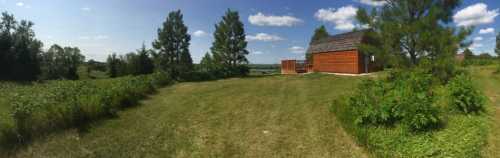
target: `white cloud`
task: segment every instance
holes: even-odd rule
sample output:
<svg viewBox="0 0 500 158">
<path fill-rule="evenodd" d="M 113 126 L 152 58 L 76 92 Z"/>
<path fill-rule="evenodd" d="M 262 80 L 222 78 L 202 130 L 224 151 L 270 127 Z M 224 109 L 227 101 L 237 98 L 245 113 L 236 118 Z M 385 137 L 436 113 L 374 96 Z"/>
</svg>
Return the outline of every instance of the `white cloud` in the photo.
<svg viewBox="0 0 500 158">
<path fill-rule="evenodd" d="M 265 15 L 259 11 L 256 15 L 250 15 L 248 19 L 251 24 L 259 26 L 271 26 L 284 27 L 282 26 L 290 27 L 298 24 L 302 22 L 302 20 L 298 18 L 291 16 L 283 16 Z"/>
<path fill-rule="evenodd" d="M 198 37 L 202 37 L 208 35 L 205 31 L 201 30 L 196 30 L 198 31 L 193 32 L 193 36 Z"/>
<path fill-rule="evenodd" d="M 82 11 L 86 11 L 87 12 L 93 10 L 91 8 L 87 7 L 82 7 L 81 9 Z"/>
<path fill-rule="evenodd" d="M 382 1 L 368 0 L 354 0 L 356 1 L 363 4 L 377 7 L 382 6 L 384 6 L 386 3 L 386 1 Z"/>
<path fill-rule="evenodd" d="M 325 9 L 319 9 L 315 14 L 315 16 L 318 20 L 335 24 L 335 29 L 340 30 L 351 30 L 355 28 L 356 27 L 355 22 L 355 17 L 358 9 L 350 5 L 349 6 L 345 6 L 337 9 L 333 8 Z"/>
<path fill-rule="evenodd" d="M 484 44 L 479 43 L 475 43 L 475 42 L 468 48 L 472 49 L 476 49 L 484 46 L 482 45 Z"/>
<path fill-rule="evenodd" d="M 25 4 L 22 2 L 17 2 L 16 5 L 20 7 L 23 7 Z"/>
<path fill-rule="evenodd" d="M 483 39 L 483 37 L 476 37 L 472 40 L 477 41 L 482 41 Z"/>
<path fill-rule="evenodd" d="M 488 28 L 484 29 L 480 29 L 479 34 L 485 34 L 494 33 L 495 31 L 495 29 L 493 28 Z"/>
<path fill-rule="evenodd" d="M 496 18 L 499 14 L 499 9 L 492 10 L 488 10 L 488 6 L 486 4 L 482 3 L 479 3 L 472 5 L 465 8 L 457 12 L 453 17 L 455 23 L 459 26 L 470 26 L 482 24 L 488 24 L 494 22 L 495 16 Z"/>
<path fill-rule="evenodd" d="M 247 35 L 246 38 L 250 41 L 263 41 L 267 42 L 280 41 L 285 40 L 285 39 L 281 37 L 276 35 L 272 35 L 264 33 L 259 33 L 255 35 Z"/>
<path fill-rule="evenodd" d="M 293 53 L 298 54 L 305 53 L 305 48 L 304 47 L 296 46 L 292 46 L 294 47 L 290 47 L 289 50 L 290 51 Z"/>
<path fill-rule="evenodd" d="M 265 53 L 261 51 L 252 51 L 251 54 L 260 55 Z"/>
</svg>

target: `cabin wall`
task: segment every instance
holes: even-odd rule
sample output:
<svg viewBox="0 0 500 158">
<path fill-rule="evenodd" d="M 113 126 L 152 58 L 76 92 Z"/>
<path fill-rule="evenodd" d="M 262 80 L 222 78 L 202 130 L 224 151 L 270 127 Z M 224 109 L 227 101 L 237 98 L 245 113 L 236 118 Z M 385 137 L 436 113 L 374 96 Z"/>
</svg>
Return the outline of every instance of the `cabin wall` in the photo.
<svg viewBox="0 0 500 158">
<path fill-rule="evenodd" d="M 281 74 L 297 74 L 296 67 L 296 60 L 285 60 L 281 61 Z"/>
<path fill-rule="evenodd" d="M 364 73 L 364 67 L 363 63 L 363 58 L 357 50 L 351 50 L 347 51 L 330 52 L 318 53 L 313 53 L 313 70 L 316 72 L 345 73 L 356 74 Z"/>
</svg>

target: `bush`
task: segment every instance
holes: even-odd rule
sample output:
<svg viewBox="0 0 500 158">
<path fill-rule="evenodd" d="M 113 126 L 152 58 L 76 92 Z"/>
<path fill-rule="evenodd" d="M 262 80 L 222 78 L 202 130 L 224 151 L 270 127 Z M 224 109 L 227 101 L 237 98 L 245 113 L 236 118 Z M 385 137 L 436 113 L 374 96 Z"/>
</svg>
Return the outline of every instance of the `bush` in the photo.
<svg viewBox="0 0 500 158">
<path fill-rule="evenodd" d="M 356 94 L 350 97 L 349 104 L 353 109 L 357 124 L 386 125 L 393 125 L 398 122 L 402 122 L 409 129 L 413 131 L 423 131 L 437 126 L 440 120 L 438 116 L 438 109 L 434 105 L 434 98 L 431 92 L 431 88 L 433 84 L 432 76 L 419 71 L 400 72 L 392 72 L 386 80 L 366 80 L 361 83 Z"/>
<path fill-rule="evenodd" d="M 24 142 L 34 136 L 41 135 L 56 130 L 64 128 L 79 126 L 93 120 L 106 116 L 114 116 L 118 110 L 137 103 L 141 99 L 153 92 L 156 88 L 173 82 L 165 74 L 159 73 L 139 76 L 134 77 L 130 76 L 112 79 L 85 81 L 52 81 L 52 82 L 19 88 L 9 102 L 12 108 L 11 112 L 14 122 L 14 130 L 17 136 L 17 142 Z"/>
<path fill-rule="evenodd" d="M 465 113 L 476 113 L 480 111 L 484 110 L 485 100 L 484 96 L 477 88 L 473 83 L 471 77 L 466 74 L 462 74 L 455 77 L 447 86 L 449 90 L 450 94 L 451 104 L 458 110 Z"/>
</svg>

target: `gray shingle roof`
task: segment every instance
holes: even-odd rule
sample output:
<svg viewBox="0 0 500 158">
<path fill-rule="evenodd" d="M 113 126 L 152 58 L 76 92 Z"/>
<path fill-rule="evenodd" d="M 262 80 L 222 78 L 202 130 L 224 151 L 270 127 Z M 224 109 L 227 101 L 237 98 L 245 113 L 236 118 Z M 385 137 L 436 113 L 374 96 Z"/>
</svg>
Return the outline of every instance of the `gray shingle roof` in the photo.
<svg viewBox="0 0 500 158">
<path fill-rule="evenodd" d="M 365 31 L 353 31 L 355 32 L 350 32 L 336 35 L 320 40 L 311 44 L 306 52 L 311 53 L 318 53 L 327 52 L 340 51 L 351 50 L 356 49 L 358 44 L 362 42 Z"/>
</svg>

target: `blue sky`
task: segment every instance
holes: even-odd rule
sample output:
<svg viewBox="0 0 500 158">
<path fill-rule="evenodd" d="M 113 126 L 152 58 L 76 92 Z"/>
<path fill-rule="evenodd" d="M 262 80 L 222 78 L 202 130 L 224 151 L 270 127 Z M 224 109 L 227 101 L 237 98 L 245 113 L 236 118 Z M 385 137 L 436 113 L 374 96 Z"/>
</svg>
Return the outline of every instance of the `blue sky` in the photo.
<svg viewBox="0 0 500 158">
<path fill-rule="evenodd" d="M 115 52 L 121 54 L 137 50 L 145 41 L 146 46 L 151 47 L 151 43 L 156 37 L 156 32 L 170 11 L 181 9 L 184 15 L 184 19 L 192 38 L 190 50 L 194 61 L 198 62 L 209 49 L 213 40 L 212 34 L 215 25 L 228 8 L 239 11 L 242 20 L 244 24 L 249 42 L 248 50 L 252 53 L 248 56 L 251 63 L 277 63 L 282 59 L 302 59 L 306 48 L 314 29 L 323 23 L 331 34 L 346 32 L 355 27 L 359 27 L 353 16 L 357 8 L 364 8 L 377 7 L 383 4 L 373 2 L 369 0 L 323 0 L 319 1 L 273 0 L 147 0 L 140 1 L 134 0 L 0 0 L 0 11 L 7 11 L 15 15 L 17 19 L 26 19 L 35 22 L 34 30 L 38 39 L 42 40 L 46 48 L 55 43 L 65 46 L 76 46 L 80 48 L 87 59 L 105 60 L 108 54 Z M 500 10 L 500 0 L 465 0 L 462 6 L 455 11 L 454 21 L 453 25 L 462 26 L 477 26 L 470 38 L 474 43 L 471 47 L 476 54 L 484 52 L 493 54 L 495 32 L 500 31 L 500 21 L 498 17 Z"/>
</svg>

